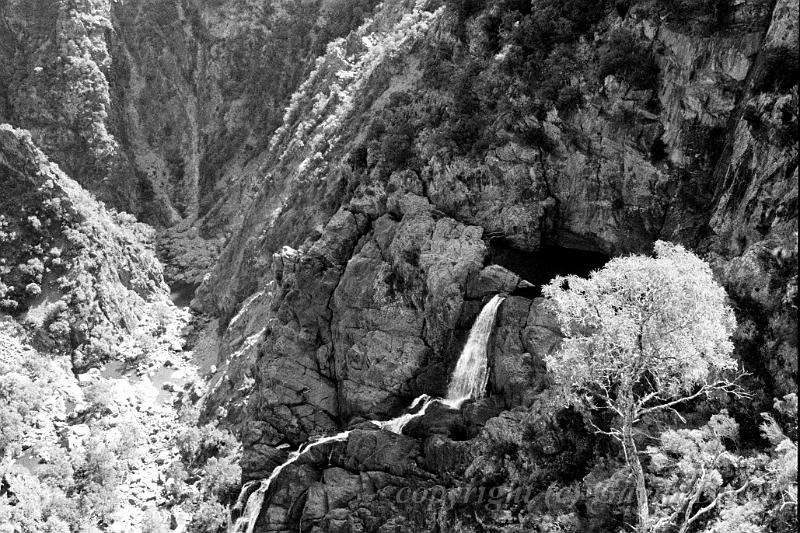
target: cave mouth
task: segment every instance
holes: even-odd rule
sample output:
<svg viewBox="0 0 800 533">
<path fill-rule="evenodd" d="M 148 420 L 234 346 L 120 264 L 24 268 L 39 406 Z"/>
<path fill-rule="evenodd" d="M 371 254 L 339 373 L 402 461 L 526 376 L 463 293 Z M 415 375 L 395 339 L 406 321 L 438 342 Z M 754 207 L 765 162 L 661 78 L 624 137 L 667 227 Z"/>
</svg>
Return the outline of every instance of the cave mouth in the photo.
<svg viewBox="0 0 800 533">
<path fill-rule="evenodd" d="M 589 273 L 602 267 L 609 261 L 610 256 L 600 252 L 546 245 L 533 252 L 518 250 L 501 241 L 493 241 L 490 245 L 490 262 L 508 269 L 535 286 L 531 288 L 517 290 L 514 295 L 532 298 L 541 296 L 541 286 L 548 283 L 557 275 L 576 275 L 582 277 L 588 277 Z"/>
</svg>

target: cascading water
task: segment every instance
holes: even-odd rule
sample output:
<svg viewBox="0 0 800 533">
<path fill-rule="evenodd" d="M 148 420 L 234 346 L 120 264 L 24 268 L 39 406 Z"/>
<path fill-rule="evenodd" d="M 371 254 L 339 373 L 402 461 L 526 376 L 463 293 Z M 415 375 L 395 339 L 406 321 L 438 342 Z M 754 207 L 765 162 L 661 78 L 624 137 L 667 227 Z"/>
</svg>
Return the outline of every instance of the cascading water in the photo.
<svg viewBox="0 0 800 533">
<path fill-rule="evenodd" d="M 452 407 L 457 407 L 466 400 L 472 398 L 480 398 L 484 394 L 488 379 L 488 368 L 487 349 L 489 338 L 492 332 L 497 311 L 505 298 L 496 294 L 483 308 L 470 331 L 467 342 L 460 356 L 450 382 L 447 394 L 448 404 L 453 403 Z"/>
<path fill-rule="evenodd" d="M 292 452 L 287 460 L 276 468 L 267 479 L 260 481 L 260 487 L 248 497 L 246 505 L 243 514 L 228 530 L 235 533 L 245 532 L 246 533 L 252 533 L 253 531 L 266 494 L 273 480 L 277 478 L 281 471 L 293 463 L 309 450 L 320 445 L 334 442 L 346 440 L 351 431 L 346 431 L 335 435 L 321 438 L 313 442 L 307 443 L 294 452 Z M 247 489 L 253 485 L 246 485 L 243 489 L 243 493 Z"/>
<path fill-rule="evenodd" d="M 467 399 L 483 397 L 488 379 L 488 364 L 487 347 L 497 312 L 504 298 L 497 294 L 483 308 L 470 331 L 467 342 L 460 356 L 450 382 L 446 399 L 431 397 L 425 394 L 417 397 L 408 408 L 413 409 L 422 404 L 419 410 L 413 413 L 407 413 L 387 421 L 372 421 L 375 425 L 384 430 L 400 434 L 409 422 L 424 415 L 428 409 L 435 401 L 456 409 Z M 285 468 L 293 463 L 309 450 L 319 445 L 346 440 L 351 432 L 346 431 L 338 434 L 307 443 L 291 454 L 287 460 L 273 471 L 269 477 L 259 482 L 248 482 L 243 488 L 233 509 L 238 510 L 242 509 L 245 496 L 249 493 L 242 515 L 228 529 L 229 533 L 252 533 L 261 510 L 265 496 L 271 484 Z M 257 483 L 261 486 L 250 494 L 250 489 Z"/>
<path fill-rule="evenodd" d="M 408 413 L 387 421 L 371 421 L 382 429 L 398 434 L 402 434 L 403 428 L 413 419 L 423 416 L 429 407 L 436 399 L 424 394 L 414 400 L 409 409 L 413 409 L 422 402 L 422 406 L 416 413 Z"/>
</svg>

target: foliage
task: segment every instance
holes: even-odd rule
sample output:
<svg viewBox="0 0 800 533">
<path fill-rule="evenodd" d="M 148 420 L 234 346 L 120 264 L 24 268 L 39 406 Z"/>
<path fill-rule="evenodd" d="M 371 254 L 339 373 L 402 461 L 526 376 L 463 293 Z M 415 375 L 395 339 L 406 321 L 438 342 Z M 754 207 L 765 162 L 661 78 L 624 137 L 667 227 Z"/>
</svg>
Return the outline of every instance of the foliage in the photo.
<svg viewBox="0 0 800 533">
<path fill-rule="evenodd" d="M 0 457 L 17 455 L 21 450 L 21 443 L 27 428 L 31 427 L 34 423 L 36 412 L 44 403 L 48 393 L 47 388 L 26 375 L 0 368 L 3 372 L 0 376 L 0 403 L 3 407 L 0 411 Z"/>
<path fill-rule="evenodd" d="M 626 81 L 635 89 L 655 89 L 657 85 L 659 68 L 655 63 L 651 52 L 647 50 L 643 42 L 637 38 L 631 31 L 619 29 L 611 33 L 608 37 L 600 52 L 598 68 L 598 78 L 602 80 L 609 75 L 614 75 Z"/>
<path fill-rule="evenodd" d="M 785 46 L 765 49 L 763 61 L 756 72 L 756 77 L 753 83 L 753 92 L 768 92 L 787 93 L 792 87 L 797 85 L 800 77 L 800 55 L 796 48 Z"/>
<path fill-rule="evenodd" d="M 732 0 L 641 0 L 633 2 L 632 10 L 642 15 L 653 17 L 663 17 L 669 26 L 679 31 L 685 31 L 697 35 L 706 36 L 721 29 L 726 23 L 732 7 Z"/>
<path fill-rule="evenodd" d="M 559 353 L 547 359 L 548 369 L 574 400 L 586 392 L 615 403 L 624 394 L 630 394 L 638 407 L 650 412 L 646 406 L 679 397 L 704 384 L 719 371 L 735 369 L 737 363 L 730 357 L 733 347 L 730 337 L 735 327 L 735 320 L 724 291 L 714 279 L 709 265 L 680 246 L 659 241 L 655 245 L 655 258 L 636 256 L 612 259 L 603 269 L 592 273 L 587 280 L 572 276 L 556 278 L 544 288 L 544 293 L 556 311 L 566 337 Z M 634 391 L 633 386 L 643 387 Z"/>
<path fill-rule="evenodd" d="M 226 530 L 226 526 L 228 518 L 228 512 L 226 508 L 219 503 L 214 501 L 203 501 L 194 513 L 187 529 L 189 533 L 222 533 Z"/>
<path fill-rule="evenodd" d="M 795 531 L 797 526 L 797 443 L 786 436 L 785 431 L 796 430 L 796 414 L 786 427 L 780 427 L 771 414 L 764 414 L 766 422 L 762 427 L 763 434 L 773 444 L 769 453 L 742 453 L 737 450 L 738 438 L 738 424 L 723 411 L 702 427 L 695 429 L 668 430 L 662 433 L 657 445 L 648 447 L 647 453 L 651 456 L 649 485 L 661 499 L 653 499 L 654 532 L 675 531 L 683 533 L 705 523 L 705 531 L 717 533 L 730 532 Z M 782 401 L 776 401 L 776 411 L 780 412 L 787 403 L 796 402 L 796 395 L 792 394 Z"/>
<path fill-rule="evenodd" d="M 736 369 L 736 363 L 731 356 L 733 346 L 730 339 L 735 327 L 733 312 L 727 304 L 725 292 L 714 279 L 709 265 L 680 246 L 659 241 L 655 245 L 655 257 L 633 256 L 613 259 L 601 270 L 593 272 L 588 279 L 572 276 L 556 278 L 542 290 L 555 312 L 565 337 L 560 350 L 546 358 L 548 369 L 567 402 L 607 410 L 615 417 L 610 430 L 602 431 L 620 442 L 637 484 L 639 531 L 647 530 L 648 516 L 647 492 L 632 428 L 645 416 L 668 410 L 677 413 L 676 406 L 696 398 L 721 391 L 736 391 L 721 373 Z"/>
<path fill-rule="evenodd" d="M 182 411 L 179 429 L 173 440 L 179 452 L 180 460 L 171 464 L 166 473 L 169 480 L 165 486 L 165 492 L 170 505 L 179 506 L 193 516 L 188 526 L 189 531 L 200 533 L 215 533 L 224 531 L 228 515 L 226 506 L 235 501 L 241 485 L 240 446 L 231 433 L 210 424 L 198 425 L 199 409 L 195 406 L 188 406 Z"/>
<path fill-rule="evenodd" d="M 220 501 L 230 501 L 236 498 L 240 486 L 241 478 L 241 468 L 236 461 L 236 458 L 231 456 L 224 456 L 220 458 L 211 457 L 203 467 L 203 491 Z"/>
<path fill-rule="evenodd" d="M 189 468 L 203 466 L 212 457 L 229 455 L 236 449 L 237 443 L 234 437 L 229 432 L 219 429 L 209 423 L 200 427 L 191 426 L 186 428 L 176 436 L 175 440 L 182 460 Z"/>
</svg>

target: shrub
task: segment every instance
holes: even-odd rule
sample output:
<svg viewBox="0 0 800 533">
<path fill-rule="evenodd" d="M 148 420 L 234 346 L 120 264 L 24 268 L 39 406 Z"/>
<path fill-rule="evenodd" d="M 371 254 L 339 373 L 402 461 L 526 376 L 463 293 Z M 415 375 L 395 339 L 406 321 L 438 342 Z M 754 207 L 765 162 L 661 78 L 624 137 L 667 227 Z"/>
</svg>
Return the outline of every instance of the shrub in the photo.
<svg viewBox="0 0 800 533">
<path fill-rule="evenodd" d="M 226 527 L 228 514 L 226 508 L 217 502 L 209 501 L 202 501 L 193 515 L 187 529 L 189 533 L 223 533 Z"/>
<path fill-rule="evenodd" d="M 583 97 L 579 88 L 574 86 L 565 86 L 559 91 L 556 106 L 561 111 L 571 111 L 579 108 L 583 102 Z"/>
<path fill-rule="evenodd" d="M 800 77 L 800 56 L 797 49 L 783 46 L 782 47 L 770 48 L 766 50 L 762 64 L 757 72 L 753 87 L 754 92 L 773 92 L 784 93 L 789 91 L 793 86 L 797 85 Z"/>
<path fill-rule="evenodd" d="M 694 33 L 705 35 L 709 34 L 716 30 L 723 24 L 724 20 L 730 9 L 730 0 L 667 0 L 664 4 L 671 18 L 690 30 Z"/>
<path fill-rule="evenodd" d="M 156 509 L 150 508 L 145 511 L 141 524 L 141 529 L 142 533 L 168 533 L 170 530 L 166 527 L 164 518 Z"/>
<path fill-rule="evenodd" d="M 29 283 L 25 288 L 26 293 L 32 296 L 36 296 L 40 294 L 41 292 L 41 288 L 39 284 L 35 283 Z"/>
<path fill-rule="evenodd" d="M 215 457 L 211 457 L 203 468 L 203 482 L 205 493 L 222 502 L 229 502 L 233 500 L 237 497 L 239 487 L 241 479 L 241 467 L 229 457 L 224 457 L 219 459 Z"/>
<path fill-rule="evenodd" d="M 176 444 L 183 461 L 188 467 L 203 466 L 209 458 L 229 455 L 236 449 L 237 443 L 235 439 L 229 432 L 218 429 L 208 424 L 200 427 L 188 427 L 176 437 Z"/>
<path fill-rule="evenodd" d="M 629 83 L 633 88 L 643 90 L 656 88 L 659 70 L 650 52 L 646 51 L 643 45 L 632 32 L 622 29 L 618 29 L 611 33 L 606 44 L 601 48 L 597 74 L 600 83 L 609 75 L 613 75 Z"/>
</svg>

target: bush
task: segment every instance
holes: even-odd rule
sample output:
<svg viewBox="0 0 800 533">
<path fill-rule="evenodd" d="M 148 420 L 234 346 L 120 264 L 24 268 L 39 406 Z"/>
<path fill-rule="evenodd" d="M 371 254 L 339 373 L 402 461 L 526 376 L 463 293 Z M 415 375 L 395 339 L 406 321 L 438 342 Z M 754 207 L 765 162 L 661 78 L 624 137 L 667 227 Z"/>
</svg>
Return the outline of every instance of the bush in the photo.
<svg viewBox="0 0 800 533">
<path fill-rule="evenodd" d="M 730 10 L 730 0 L 667 0 L 664 4 L 671 17 L 690 29 L 694 33 L 705 35 L 709 34 L 718 29 L 723 23 Z"/>
<path fill-rule="evenodd" d="M 236 499 L 241 479 L 241 468 L 238 464 L 227 457 L 219 458 L 211 457 L 203 468 L 203 479 L 204 491 L 210 496 L 222 502 L 230 502 Z"/>
<path fill-rule="evenodd" d="M 754 92 L 770 92 L 785 93 L 798 83 L 800 76 L 800 56 L 797 49 L 784 46 L 780 47 L 767 49 L 762 64 L 757 72 L 753 87 Z"/>
<path fill-rule="evenodd" d="M 238 447 L 235 439 L 229 432 L 218 429 L 209 424 L 201 427 L 189 427 L 176 437 L 176 443 L 182 460 L 189 468 L 203 466 L 209 458 L 229 455 Z"/>
<path fill-rule="evenodd" d="M 579 108 L 583 102 L 583 97 L 579 88 L 574 86 L 566 86 L 559 91 L 556 106 L 561 111 L 571 111 Z"/>
<path fill-rule="evenodd" d="M 187 529 L 189 533 L 223 533 L 226 528 L 228 514 L 226 508 L 217 502 L 205 501 L 200 504 L 192 518 Z"/>
<path fill-rule="evenodd" d="M 657 85 L 659 70 L 651 53 L 646 51 L 642 44 L 633 33 L 623 29 L 618 29 L 611 33 L 606 44 L 601 49 L 598 67 L 597 76 L 601 83 L 609 75 L 613 75 L 625 81 L 634 88 L 642 90 L 655 89 Z"/>
</svg>

